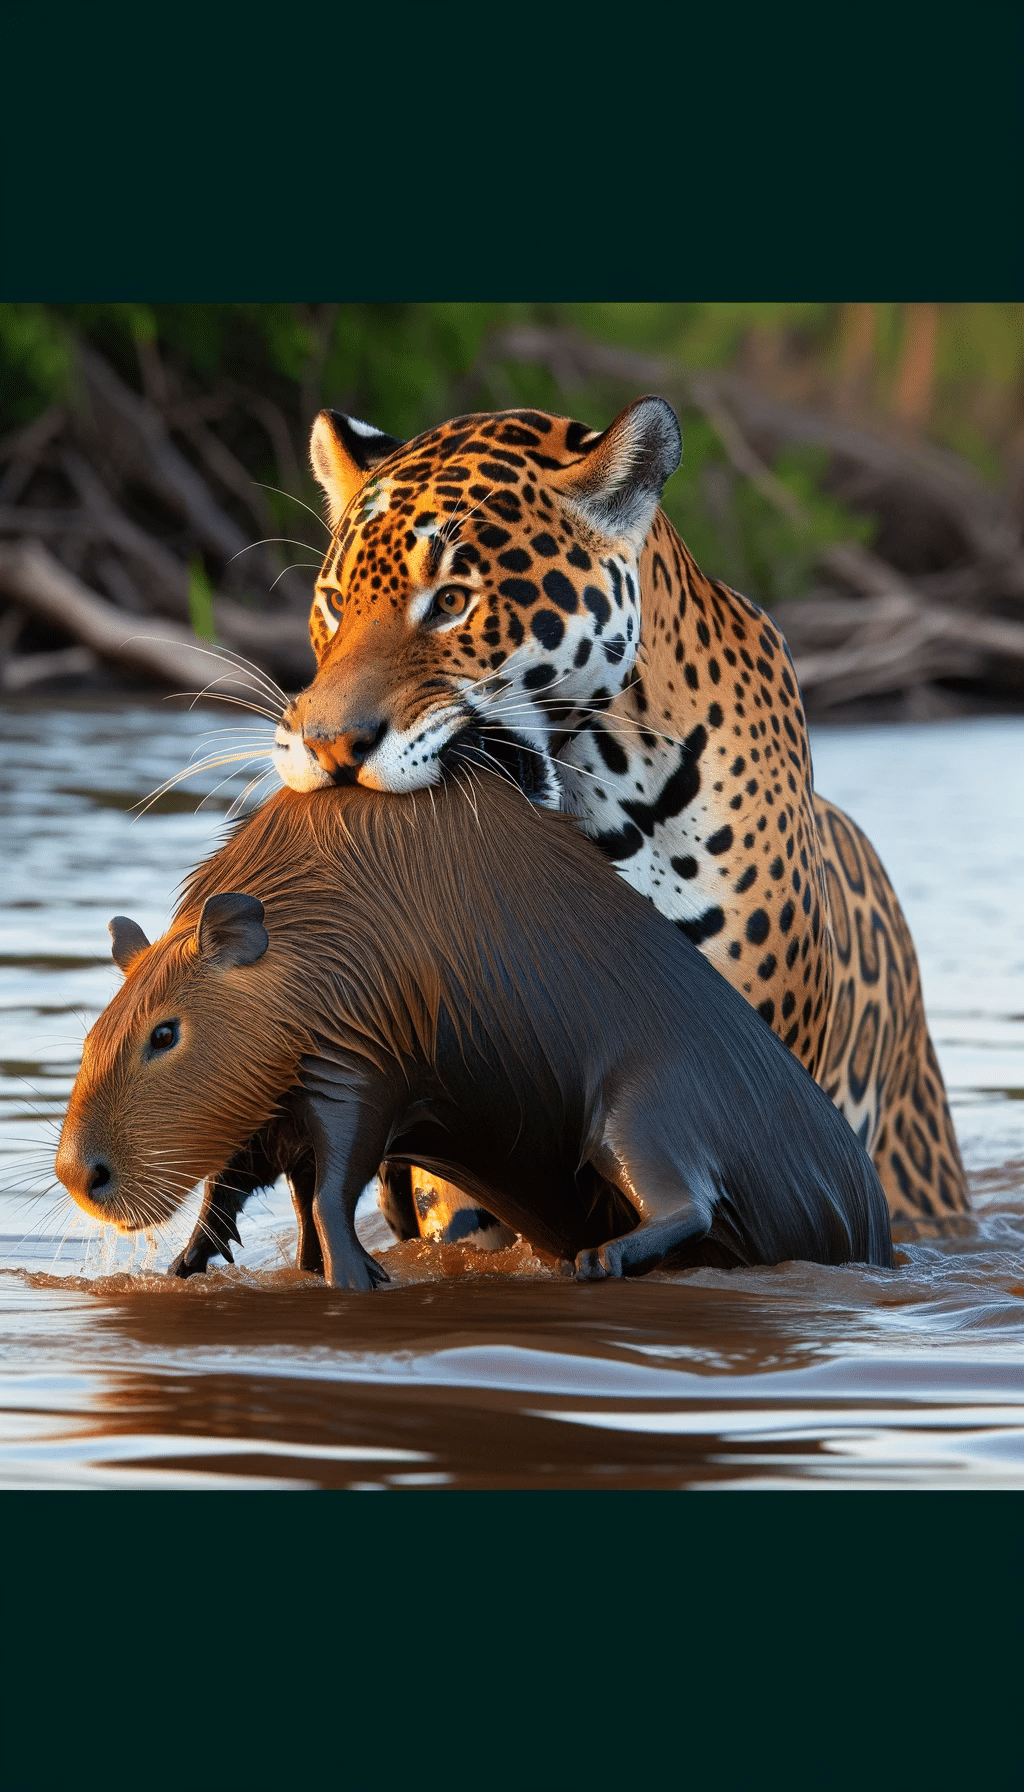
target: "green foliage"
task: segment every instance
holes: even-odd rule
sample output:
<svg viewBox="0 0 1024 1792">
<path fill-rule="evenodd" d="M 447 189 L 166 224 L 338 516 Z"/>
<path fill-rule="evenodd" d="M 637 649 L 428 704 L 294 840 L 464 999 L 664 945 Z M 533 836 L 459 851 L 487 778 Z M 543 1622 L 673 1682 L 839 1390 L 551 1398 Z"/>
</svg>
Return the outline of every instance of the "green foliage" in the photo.
<svg viewBox="0 0 1024 1792">
<path fill-rule="evenodd" d="M 399 304 L 339 308 L 323 379 L 323 401 L 337 408 L 350 408 L 395 435 L 409 437 L 445 415 L 453 386 L 473 366 L 485 333 L 499 318 L 501 307 L 488 305 Z"/>
<path fill-rule="evenodd" d="M 196 556 L 189 564 L 189 581 L 188 592 L 189 614 L 194 633 L 199 639 L 216 645 L 216 639 L 213 608 L 213 590 L 201 560 Z"/>
<path fill-rule="evenodd" d="M 71 384 L 71 355 L 66 331 L 57 317 L 49 308 L 30 304 L 1 304 L 0 309 L 0 432 L 5 433 L 29 422 L 50 404 L 69 395 Z"/>
<path fill-rule="evenodd" d="M 664 303 L 652 304 L 579 304 L 560 308 L 585 334 L 631 349 L 675 356 L 691 368 L 716 368 L 730 365 L 751 335 L 796 337 L 802 347 L 816 346 L 829 334 L 837 307 L 814 303 Z"/>
<path fill-rule="evenodd" d="M 290 496 L 266 491 L 272 533 L 311 543 L 284 548 L 285 559 L 315 562 L 327 539 L 298 501 L 320 514 L 320 495 L 307 471 L 306 446 L 311 418 L 323 403 L 345 409 L 404 439 L 464 409 L 535 405 L 605 426 L 633 393 L 610 380 L 564 391 L 546 368 L 482 358 L 488 336 L 513 323 L 548 325 L 695 368 L 735 366 L 800 403 L 826 406 L 844 399 L 849 308 L 833 304 L 675 303 L 431 303 L 0 306 L 0 437 L 26 423 L 56 399 L 73 397 L 73 337 L 90 340 L 135 389 L 149 389 L 163 366 L 180 395 L 221 397 L 213 423 L 256 482 L 289 488 Z M 792 524 L 730 466 L 715 432 L 698 412 L 683 414 L 684 463 L 666 490 L 665 505 L 702 567 L 768 604 L 808 590 L 816 552 L 829 540 L 870 538 L 871 526 L 836 503 L 827 490 L 825 457 L 806 451 L 783 455 L 774 471 L 800 497 L 809 518 L 805 527 Z M 1024 306 L 1004 304 L 940 306 L 927 425 L 932 436 L 965 454 L 995 484 L 1001 480 L 1018 443 L 1024 383 Z M 884 415 L 907 347 L 907 306 L 879 304 L 870 310 L 869 370 L 860 370 L 857 403 Z M 258 410 L 230 410 L 248 392 L 271 402 L 292 446 L 287 462 Z M 202 568 L 194 572 L 194 623 L 198 633 L 213 628 Z"/>
<path fill-rule="evenodd" d="M 805 595 L 814 582 L 817 553 L 830 542 L 856 540 L 869 544 L 875 529 L 872 521 L 858 516 L 829 495 L 823 485 L 829 456 L 814 448 L 793 448 L 778 457 L 772 471 L 799 499 L 808 517 L 805 528 L 789 521 L 748 481 L 740 477 L 728 461 L 715 430 L 699 412 L 685 412 L 682 418 L 684 450 L 682 467 L 666 486 L 663 502 L 666 512 L 703 569 L 766 606 Z"/>
<path fill-rule="evenodd" d="M 800 500 L 808 520 L 805 527 L 790 523 L 750 482 L 737 480 L 733 491 L 746 567 L 745 581 L 738 587 L 767 606 L 805 596 L 815 579 L 815 566 L 821 548 L 834 542 L 857 540 L 868 546 L 877 530 L 873 519 L 856 516 L 849 508 L 829 495 L 823 485 L 829 458 L 826 452 L 810 447 L 789 449 L 775 460 L 773 472 Z"/>
</svg>

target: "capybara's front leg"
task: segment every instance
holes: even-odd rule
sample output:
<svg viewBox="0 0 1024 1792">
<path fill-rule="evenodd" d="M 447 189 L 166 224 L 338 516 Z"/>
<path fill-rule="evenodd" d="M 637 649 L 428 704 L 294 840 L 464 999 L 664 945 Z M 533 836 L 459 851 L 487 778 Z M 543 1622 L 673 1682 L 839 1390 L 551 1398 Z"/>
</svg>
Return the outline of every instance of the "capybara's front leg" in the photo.
<svg viewBox="0 0 1024 1792">
<path fill-rule="evenodd" d="M 203 1205 L 188 1243 L 169 1266 L 168 1275 L 183 1278 L 205 1272 L 211 1257 L 219 1255 L 234 1263 L 229 1241 L 242 1243 L 235 1221 L 247 1199 L 261 1184 L 259 1175 L 252 1170 L 244 1156 L 240 1153 L 220 1176 L 208 1178 L 204 1186 Z"/>
<path fill-rule="evenodd" d="M 385 1270 L 361 1245 L 354 1229 L 355 1209 L 362 1190 L 380 1161 L 380 1147 L 365 1155 L 353 1146 L 354 1117 L 339 1111 L 335 1104 L 311 1104 L 311 1130 L 317 1157 L 316 1191 L 311 1214 L 322 1249 L 325 1279 L 331 1287 L 368 1291 L 390 1279 Z"/>
<path fill-rule="evenodd" d="M 306 1057 L 303 1061 L 306 1130 L 316 1159 L 316 1186 L 311 1213 L 323 1254 L 325 1279 L 331 1287 L 367 1291 L 390 1279 L 385 1270 L 361 1245 L 355 1231 L 355 1210 L 364 1186 L 377 1172 L 384 1157 L 389 1130 L 388 1094 L 386 1088 L 366 1087 L 365 1073 Z"/>
<path fill-rule="evenodd" d="M 170 1266 L 167 1274 L 183 1278 L 206 1271 L 210 1258 L 220 1254 L 229 1262 L 234 1262 L 229 1241 L 242 1245 L 235 1220 L 254 1191 L 273 1186 L 283 1166 L 293 1161 L 304 1164 L 312 1178 L 312 1155 L 300 1134 L 291 1129 L 286 1115 L 277 1118 L 239 1150 L 219 1175 L 207 1179 L 201 1211 L 188 1244 Z"/>
</svg>

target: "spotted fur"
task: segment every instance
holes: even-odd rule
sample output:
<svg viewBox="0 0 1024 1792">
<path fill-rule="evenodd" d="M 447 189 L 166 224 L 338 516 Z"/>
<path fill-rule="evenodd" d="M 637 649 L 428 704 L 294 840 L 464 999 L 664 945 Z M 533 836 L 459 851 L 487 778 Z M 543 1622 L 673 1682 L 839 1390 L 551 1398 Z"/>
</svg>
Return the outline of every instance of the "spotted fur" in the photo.
<svg viewBox="0 0 1024 1792">
<path fill-rule="evenodd" d="M 310 627 L 319 670 L 278 728 L 277 764 L 285 782 L 306 790 L 331 780 L 399 791 L 422 787 L 476 763 L 498 763 L 537 802 L 570 810 L 630 883 L 682 929 L 757 1009 L 837 1103 L 873 1157 L 895 1219 L 949 1215 L 967 1207 L 963 1170 L 924 1013 L 915 953 L 899 904 L 875 852 L 851 819 L 815 793 L 805 718 L 790 653 L 781 632 L 757 605 L 701 572 L 657 503 L 665 479 L 679 461 L 678 425 L 665 402 L 647 397 L 630 406 L 603 435 L 569 420 L 526 410 L 459 417 L 405 445 L 336 413 L 322 413 L 314 429 L 311 460 L 328 496 L 334 537 L 316 588 Z"/>
</svg>

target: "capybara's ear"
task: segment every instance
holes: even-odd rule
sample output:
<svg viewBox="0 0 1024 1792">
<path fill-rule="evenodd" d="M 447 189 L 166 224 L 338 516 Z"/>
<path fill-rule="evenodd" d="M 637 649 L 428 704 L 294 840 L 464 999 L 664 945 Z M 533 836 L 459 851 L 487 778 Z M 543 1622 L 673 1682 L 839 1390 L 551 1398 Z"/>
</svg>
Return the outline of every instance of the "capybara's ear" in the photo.
<svg viewBox="0 0 1024 1792">
<path fill-rule="evenodd" d="M 227 892 L 210 897 L 205 904 L 197 928 L 197 945 L 200 954 L 221 969 L 252 964 L 264 955 L 269 945 L 269 936 L 263 924 L 264 907 L 257 898 L 238 892 Z"/>
<path fill-rule="evenodd" d="M 136 922 L 125 916 L 114 916 L 108 924 L 108 928 L 112 941 L 112 957 L 122 972 L 126 973 L 133 960 L 142 952 L 148 949 L 150 943 L 141 928 Z"/>
<path fill-rule="evenodd" d="M 314 475 L 327 496 L 331 528 L 335 529 L 351 500 L 361 488 L 374 468 L 404 443 L 373 426 L 340 412 L 323 409 L 314 421 L 310 444 L 310 460 Z"/>
</svg>

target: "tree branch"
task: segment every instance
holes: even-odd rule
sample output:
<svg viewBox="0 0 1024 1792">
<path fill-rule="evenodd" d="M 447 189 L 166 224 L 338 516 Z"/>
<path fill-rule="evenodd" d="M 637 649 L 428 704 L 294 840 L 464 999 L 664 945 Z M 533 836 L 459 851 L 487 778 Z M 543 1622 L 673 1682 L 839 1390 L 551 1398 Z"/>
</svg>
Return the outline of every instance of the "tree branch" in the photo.
<svg viewBox="0 0 1024 1792">
<path fill-rule="evenodd" d="M 190 631 L 175 622 L 128 617 L 70 573 L 41 544 L 25 541 L 14 544 L 0 544 L 0 591 L 21 608 L 74 637 L 103 660 L 185 690 L 202 689 L 216 679 L 219 690 L 251 691 L 247 672 L 222 658 L 219 677 L 216 648 L 204 648 Z M 226 599 L 218 599 L 213 609 L 217 628 L 240 651 L 261 651 L 263 660 L 299 670 L 299 682 L 307 681 L 313 658 L 304 627 L 295 617 L 261 618 Z"/>
</svg>

